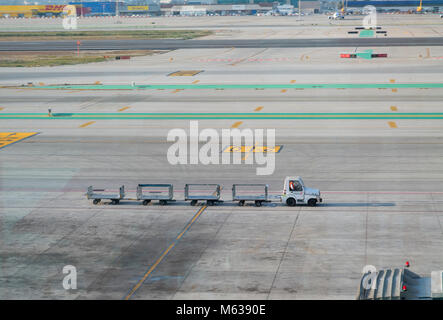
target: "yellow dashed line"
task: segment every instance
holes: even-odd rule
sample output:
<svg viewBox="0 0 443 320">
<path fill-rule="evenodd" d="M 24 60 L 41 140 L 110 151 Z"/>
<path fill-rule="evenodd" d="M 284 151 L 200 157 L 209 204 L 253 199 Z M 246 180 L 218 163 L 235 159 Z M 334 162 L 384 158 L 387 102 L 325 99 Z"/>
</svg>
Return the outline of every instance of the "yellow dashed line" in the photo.
<svg viewBox="0 0 443 320">
<path fill-rule="evenodd" d="M 199 73 L 203 71 L 204 70 L 180 70 L 182 71 L 177 71 L 169 74 L 168 76 L 194 76 Z"/>
<path fill-rule="evenodd" d="M 296 80 L 291 80 L 290 83 L 296 83 Z"/>
<path fill-rule="evenodd" d="M 124 107 L 120 109 L 119 108 L 118 112 L 121 112 L 126 110 L 130 108 L 131 107 Z"/>
<path fill-rule="evenodd" d="M 92 121 L 85 123 L 79 126 L 79 128 L 83 128 L 93 124 L 95 123 L 95 121 Z"/>
<path fill-rule="evenodd" d="M 392 106 L 390 107 L 391 111 L 398 111 L 397 107 L 396 106 Z"/>
<path fill-rule="evenodd" d="M 4 108 L 4 107 L 0 107 L 0 111 L 5 109 Z"/>
<path fill-rule="evenodd" d="M 262 106 L 260 106 L 255 109 L 253 110 L 256 112 L 260 111 L 265 107 Z"/>
<path fill-rule="evenodd" d="M 283 93 L 287 92 L 287 89 L 282 89 L 281 92 Z"/>
<path fill-rule="evenodd" d="M 235 122 L 231 127 L 232 128 L 237 128 L 244 122 L 240 121 L 237 121 L 239 122 Z"/>
<path fill-rule="evenodd" d="M 395 88 L 391 90 L 393 91 L 391 92 L 397 92 L 398 91 L 397 88 Z"/>
<path fill-rule="evenodd" d="M 390 83 L 395 83 L 395 79 L 390 79 L 390 81 L 389 79 Z"/>
<path fill-rule="evenodd" d="M 181 91 L 182 90 L 184 89 L 174 89 L 176 90 L 172 91 L 172 93 L 176 93 Z"/>
<path fill-rule="evenodd" d="M 397 124 L 395 122 L 391 121 L 388 122 L 388 123 L 391 129 L 392 128 L 397 128 Z"/>
<path fill-rule="evenodd" d="M 175 245 L 178 240 L 187 232 L 192 225 L 198 218 L 201 214 L 207 207 L 207 205 L 201 207 L 190 222 L 189 222 L 183 230 L 169 246 L 149 269 L 142 278 L 133 288 L 130 292 L 125 298 L 125 300 L 129 300 L 131 297 L 135 292 L 143 283 L 151 273 L 152 273 L 165 257 L 172 249 Z"/>
<path fill-rule="evenodd" d="M 246 153 L 244 157 L 243 156 L 242 161 L 246 160 L 249 156 L 251 153 L 252 152 L 247 152 L 249 153 Z"/>
<path fill-rule="evenodd" d="M 196 80 L 192 82 L 192 84 L 196 84 L 200 82 L 199 80 Z"/>
</svg>

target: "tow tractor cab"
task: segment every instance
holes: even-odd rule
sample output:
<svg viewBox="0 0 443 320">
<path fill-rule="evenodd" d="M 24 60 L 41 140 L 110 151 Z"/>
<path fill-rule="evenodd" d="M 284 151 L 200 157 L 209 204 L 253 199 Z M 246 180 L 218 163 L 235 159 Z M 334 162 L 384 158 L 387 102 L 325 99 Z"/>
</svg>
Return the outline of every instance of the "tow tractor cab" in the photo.
<svg viewBox="0 0 443 320">
<path fill-rule="evenodd" d="M 297 177 L 286 177 L 284 183 L 282 199 L 282 202 L 286 203 L 289 206 L 294 206 L 297 204 L 307 204 L 310 206 L 315 206 L 317 203 L 322 202 L 322 198 L 318 189 L 309 188 L 304 185 L 303 181 L 300 177 L 296 176 Z"/>
</svg>

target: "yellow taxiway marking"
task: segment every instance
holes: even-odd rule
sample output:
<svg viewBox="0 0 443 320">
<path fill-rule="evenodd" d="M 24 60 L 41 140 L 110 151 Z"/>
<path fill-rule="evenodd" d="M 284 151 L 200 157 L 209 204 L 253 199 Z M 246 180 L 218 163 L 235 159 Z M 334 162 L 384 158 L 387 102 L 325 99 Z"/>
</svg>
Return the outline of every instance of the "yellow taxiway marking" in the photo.
<svg viewBox="0 0 443 320">
<path fill-rule="evenodd" d="M 392 128 L 397 128 L 397 124 L 393 121 L 389 121 L 388 123 L 391 129 Z"/>
<path fill-rule="evenodd" d="M 250 152 L 246 153 L 242 158 L 242 161 L 246 160 L 249 156 L 251 153 L 252 152 Z"/>
<path fill-rule="evenodd" d="M 96 81 L 95 80 L 94 85 L 99 85 L 102 83 L 100 81 Z"/>
<path fill-rule="evenodd" d="M 390 81 L 389 79 L 390 83 L 395 83 L 395 79 L 390 79 Z"/>
<path fill-rule="evenodd" d="M 283 93 L 287 92 L 287 89 L 282 89 L 281 92 Z"/>
<path fill-rule="evenodd" d="M 0 107 L 0 111 L 5 109 L 4 108 L 4 107 Z"/>
<path fill-rule="evenodd" d="M 169 246 L 156 261 L 149 269 L 140 280 L 133 288 L 130 292 L 125 298 L 125 300 L 129 300 L 131 297 L 135 292 L 143 283 L 147 278 L 156 268 L 173 248 L 183 235 L 189 230 L 192 225 L 198 218 L 207 207 L 207 205 L 203 205 L 198 211 L 192 219 L 186 226 L 183 230 Z"/>
<path fill-rule="evenodd" d="M 244 122 L 240 121 L 237 121 L 239 122 L 235 122 L 231 127 L 232 128 L 237 128 Z"/>
<path fill-rule="evenodd" d="M 392 92 L 397 92 L 399 90 L 396 88 L 392 89 L 391 88 Z"/>
<path fill-rule="evenodd" d="M 92 121 L 85 123 L 79 126 L 79 128 L 83 128 L 93 124 L 95 123 L 95 121 Z"/>
<path fill-rule="evenodd" d="M 398 111 L 397 107 L 396 106 L 392 106 L 390 107 L 391 111 Z"/>
<path fill-rule="evenodd" d="M 260 106 L 255 109 L 253 110 L 256 112 L 260 111 L 265 107 L 262 106 Z"/>
<path fill-rule="evenodd" d="M 199 80 L 196 80 L 192 82 L 192 84 L 196 84 L 200 82 Z"/>
<path fill-rule="evenodd" d="M 296 83 L 296 80 L 291 80 L 290 82 L 291 84 Z"/>
<path fill-rule="evenodd" d="M 175 89 L 175 90 L 171 92 L 173 93 L 177 93 L 183 90 L 184 89 Z"/>
<path fill-rule="evenodd" d="M 118 112 L 121 112 L 126 110 L 130 108 L 129 106 L 125 107 L 124 107 L 118 110 Z"/>
<path fill-rule="evenodd" d="M 195 76 L 197 74 L 202 72 L 204 70 L 180 70 L 182 71 L 177 71 L 169 74 L 168 76 Z"/>
<path fill-rule="evenodd" d="M 232 152 L 239 153 L 237 152 L 243 153 L 256 152 L 267 153 L 265 152 L 274 153 L 279 153 L 282 147 L 281 145 L 278 145 L 274 147 L 258 146 L 229 146 L 222 152 Z"/>
<path fill-rule="evenodd" d="M 36 132 L 31 132 L 27 133 L 21 132 L 0 132 L 0 149 L 8 145 L 15 143 L 19 141 L 37 134 Z"/>
</svg>

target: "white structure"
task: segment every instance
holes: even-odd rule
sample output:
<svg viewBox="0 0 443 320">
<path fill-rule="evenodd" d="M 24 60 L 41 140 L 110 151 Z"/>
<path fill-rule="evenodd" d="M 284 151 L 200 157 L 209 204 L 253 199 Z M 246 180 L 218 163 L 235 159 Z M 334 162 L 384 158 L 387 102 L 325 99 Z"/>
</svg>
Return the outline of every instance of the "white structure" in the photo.
<svg viewBox="0 0 443 320">
<path fill-rule="evenodd" d="M 284 15 L 292 15 L 294 12 L 294 6 L 292 5 L 284 4 L 286 5 L 281 5 L 277 6 L 277 10 L 279 14 Z"/>
</svg>

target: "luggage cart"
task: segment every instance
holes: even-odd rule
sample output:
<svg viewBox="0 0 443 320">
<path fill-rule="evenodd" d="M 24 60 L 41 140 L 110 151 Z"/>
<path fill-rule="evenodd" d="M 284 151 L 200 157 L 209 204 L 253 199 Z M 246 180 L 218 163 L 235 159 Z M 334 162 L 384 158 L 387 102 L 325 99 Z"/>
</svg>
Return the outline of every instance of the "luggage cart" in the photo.
<svg viewBox="0 0 443 320">
<path fill-rule="evenodd" d="M 221 188 L 219 184 L 186 184 L 184 189 L 185 201 L 191 200 L 191 205 L 193 206 L 197 205 L 198 201 L 202 200 L 206 201 L 207 205 L 212 206 L 217 204 L 223 202 L 220 198 L 220 192 Z M 192 189 L 197 187 L 199 188 L 198 193 L 194 194 Z"/>
<path fill-rule="evenodd" d="M 120 203 L 119 202 L 125 197 L 124 185 L 119 188 L 119 194 L 103 193 L 95 193 L 98 191 L 106 192 L 106 189 L 94 189 L 93 186 L 89 186 L 87 192 L 87 199 L 93 199 L 93 204 L 96 205 L 102 201 L 100 200 L 107 199 L 111 200 L 111 204 L 115 205 Z"/>
<path fill-rule="evenodd" d="M 147 205 L 153 200 L 159 200 L 160 205 L 165 205 L 169 202 L 176 201 L 173 198 L 173 184 L 138 184 L 136 194 L 137 200 L 143 201 L 143 205 Z M 145 188 L 145 193 L 142 192 Z"/>
<path fill-rule="evenodd" d="M 268 188 L 269 188 L 267 184 L 233 184 L 232 189 L 232 195 L 233 201 L 239 201 L 239 206 L 244 206 L 246 201 L 254 201 L 256 206 L 259 207 L 261 206 L 263 202 L 271 202 L 268 193 Z M 245 187 L 249 190 L 244 191 L 240 190 Z"/>
</svg>

